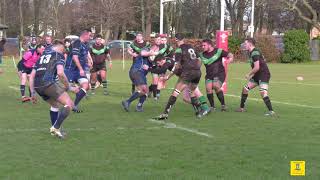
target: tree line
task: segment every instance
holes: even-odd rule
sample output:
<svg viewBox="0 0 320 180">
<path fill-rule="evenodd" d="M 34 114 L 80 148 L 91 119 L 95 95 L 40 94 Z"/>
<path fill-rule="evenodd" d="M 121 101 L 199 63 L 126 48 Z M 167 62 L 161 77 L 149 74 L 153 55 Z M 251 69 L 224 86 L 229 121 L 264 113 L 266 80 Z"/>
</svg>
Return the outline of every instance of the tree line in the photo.
<svg viewBox="0 0 320 180">
<path fill-rule="evenodd" d="M 70 34 L 78 34 L 83 28 L 94 27 L 96 33 L 100 33 L 107 39 L 127 39 L 127 31 L 142 31 L 147 37 L 153 32 L 159 32 L 159 14 L 160 0 L 0 0 L 0 23 L 8 25 L 7 36 L 11 37 L 47 34 L 50 30 L 56 38 L 62 38 Z M 313 27 L 320 29 L 320 0 L 255 0 L 255 32 L 271 34 L 274 30 L 280 33 L 290 29 L 304 29 L 308 31 Z M 169 2 L 164 5 L 164 32 L 171 34 L 178 32 L 183 32 L 188 36 L 194 38 L 204 38 L 212 36 L 216 30 L 220 28 L 220 0 L 177 0 L 174 2 Z M 230 27 L 233 35 L 239 37 L 244 37 L 251 20 L 251 0 L 224 0 L 226 4 L 226 27 Z"/>
</svg>

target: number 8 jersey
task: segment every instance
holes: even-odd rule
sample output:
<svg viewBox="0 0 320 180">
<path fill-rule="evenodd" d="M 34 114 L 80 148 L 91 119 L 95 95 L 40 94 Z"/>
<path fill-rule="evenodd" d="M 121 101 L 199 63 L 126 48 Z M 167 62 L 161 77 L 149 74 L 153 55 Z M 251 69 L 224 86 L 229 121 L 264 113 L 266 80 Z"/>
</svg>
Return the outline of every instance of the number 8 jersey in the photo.
<svg viewBox="0 0 320 180">
<path fill-rule="evenodd" d="M 64 55 L 55 51 L 48 51 L 43 54 L 34 66 L 33 68 L 34 70 L 35 68 L 36 72 L 34 83 L 34 87 L 36 88 L 49 86 L 54 83 L 58 82 L 57 69 L 57 65 L 65 65 L 64 56 Z"/>
<path fill-rule="evenodd" d="M 175 54 L 175 61 L 180 63 L 183 71 L 195 70 L 199 70 L 201 69 L 201 65 L 198 54 L 194 48 L 191 45 L 187 44 L 183 44 L 178 48 L 176 49 Z"/>
</svg>

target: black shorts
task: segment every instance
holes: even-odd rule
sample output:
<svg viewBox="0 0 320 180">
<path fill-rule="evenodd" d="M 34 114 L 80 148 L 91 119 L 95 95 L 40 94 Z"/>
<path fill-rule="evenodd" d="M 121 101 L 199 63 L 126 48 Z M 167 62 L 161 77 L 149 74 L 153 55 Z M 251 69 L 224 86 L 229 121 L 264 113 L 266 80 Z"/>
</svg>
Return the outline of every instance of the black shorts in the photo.
<svg viewBox="0 0 320 180">
<path fill-rule="evenodd" d="M 262 83 L 269 84 L 270 79 L 271 77 L 270 73 L 261 73 L 254 75 L 250 81 L 255 83 L 259 85 Z"/>
<path fill-rule="evenodd" d="M 135 86 L 143 85 L 147 85 L 147 79 L 145 73 L 141 71 L 135 70 L 130 70 L 129 72 L 129 76 L 132 82 L 132 84 L 137 85 Z"/>
<path fill-rule="evenodd" d="M 22 62 L 22 68 L 21 72 L 24 73 L 29 74 L 27 75 L 31 74 L 33 68 L 32 67 L 30 68 L 26 67 Z"/>
<path fill-rule="evenodd" d="M 95 73 L 101 70 L 106 71 L 107 70 L 106 67 L 106 63 L 104 62 L 105 63 L 98 64 L 94 64 L 91 70 L 90 71 L 91 73 Z"/>
<path fill-rule="evenodd" d="M 184 82 L 185 83 L 199 84 L 201 77 L 201 71 L 199 70 L 191 70 L 187 71 L 183 71 L 180 76 L 180 80 Z"/>
<path fill-rule="evenodd" d="M 52 99 L 57 100 L 65 91 L 66 90 L 59 85 L 60 84 L 54 83 L 48 86 L 43 87 L 35 88 L 35 90 L 39 95 L 40 96 L 41 96 L 44 101 L 46 101 L 50 99 Z"/>
<path fill-rule="evenodd" d="M 17 65 L 18 72 L 22 72 L 23 68 L 23 60 L 20 60 Z"/>
<path fill-rule="evenodd" d="M 226 76 L 225 72 L 221 72 L 219 73 L 213 74 L 209 76 L 207 74 L 206 77 L 206 83 L 215 82 L 220 82 L 222 84 L 224 83 Z"/>
</svg>

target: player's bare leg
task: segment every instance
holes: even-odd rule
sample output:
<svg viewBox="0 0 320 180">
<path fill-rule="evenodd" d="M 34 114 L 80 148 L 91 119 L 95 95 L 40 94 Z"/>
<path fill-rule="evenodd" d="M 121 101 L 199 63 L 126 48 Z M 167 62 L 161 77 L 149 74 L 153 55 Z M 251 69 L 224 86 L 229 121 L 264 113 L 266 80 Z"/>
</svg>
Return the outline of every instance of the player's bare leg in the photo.
<svg viewBox="0 0 320 180">
<path fill-rule="evenodd" d="M 97 80 L 97 73 L 96 72 L 92 72 L 91 75 L 90 79 L 91 87 L 91 93 L 92 95 L 95 94 L 95 87 Z"/>
</svg>

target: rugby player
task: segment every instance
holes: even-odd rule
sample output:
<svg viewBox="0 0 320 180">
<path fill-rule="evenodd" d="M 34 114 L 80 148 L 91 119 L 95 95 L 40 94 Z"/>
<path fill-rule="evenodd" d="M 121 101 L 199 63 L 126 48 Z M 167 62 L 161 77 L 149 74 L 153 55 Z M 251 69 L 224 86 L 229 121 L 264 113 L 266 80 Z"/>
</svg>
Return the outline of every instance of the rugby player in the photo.
<svg viewBox="0 0 320 180">
<path fill-rule="evenodd" d="M 44 43 L 45 49 L 45 51 L 51 51 L 52 43 L 52 36 L 48 35 L 45 35 L 44 37 L 45 45 Z"/>
<path fill-rule="evenodd" d="M 249 51 L 249 61 L 251 65 L 252 70 L 247 74 L 246 73 L 245 77 L 248 81 L 248 82 L 244 87 L 242 91 L 241 99 L 240 108 L 235 111 L 238 112 L 245 112 L 245 103 L 247 99 L 248 95 L 248 92 L 252 89 L 258 86 L 259 86 L 259 88 L 260 94 L 268 110 L 268 112 L 264 115 L 269 116 L 275 116 L 270 99 L 268 95 L 269 82 L 271 75 L 269 69 L 265 60 L 262 54 L 255 46 L 255 39 L 251 38 L 247 38 L 244 42 L 242 46 L 246 49 L 245 50 Z"/>
<path fill-rule="evenodd" d="M 158 52 L 154 51 L 156 49 L 150 49 L 146 47 L 142 49 L 140 55 L 135 58 L 129 72 L 129 76 L 137 91 L 132 94 L 130 98 L 124 101 L 122 101 L 122 105 L 125 111 L 129 111 L 130 104 L 135 100 L 139 98 L 139 102 L 136 107 L 136 111 L 139 112 L 143 112 L 143 103 L 145 102 L 148 92 L 147 82 L 147 78 L 146 76 L 148 73 L 149 67 L 152 66 L 152 65 L 148 57 L 158 55 Z"/>
<path fill-rule="evenodd" d="M 19 61 L 18 65 L 18 69 L 21 70 L 21 79 L 20 86 L 21 98 L 22 102 L 30 101 L 31 93 L 30 89 L 29 88 L 30 97 L 26 97 L 25 94 L 25 89 L 26 83 L 30 74 L 32 70 L 32 68 L 39 59 L 43 52 L 44 52 L 45 48 L 43 44 L 40 44 L 36 46 L 36 49 L 30 50 L 25 52 L 22 58 L 21 63 Z"/>
<path fill-rule="evenodd" d="M 189 44 L 185 44 L 183 34 L 176 34 L 175 39 L 176 37 L 177 48 L 175 52 L 175 61 L 176 59 L 175 72 L 181 69 L 181 74 L 176 85 L 174 90 L 171 95 L 165 108 L 163 113 L 153 119 L 160 120 L 164 120 L 168 119 L 168 115 L 171 109 L 175 103 L 180 93 L 187 87 L 190 89 L 191 103 L 196 109 L 200 109 L 201 104 L 195 96 L 194 92 L 197 87 L 201 77 L 201 62 L 199 59 L 195 49 Z M 203 116 L 208 114 L 211 110 L 202 110 L 198 115 L 199 118 Z M 172 75 L 172 74 L 166 78 L 169 79 Z"/>
<path fill-rule="evenodd" d="M 204 39 L 202 42 L 202 47 L 203 51 L 204 52 L 200 53 L 200 58 L 203 64 L 205 65 L 206 69 L 206 74 L 205 78 L 207 97 L 211 106 L 212 110 L 215 110 L 215 106 L 214 102 L 213 91 L 214 90 L 221 104 L 221 111 L 226 111 L 227 109 L 225 104 L 225 100 L 223 90 L 221 89 L 222 85 L 225 81 L 226 75 L 225 69 L 223 63 L 223 58 L 228 58 L 228 61 L 233 61 L 233 54 L 218 48 L 214 48 L 213 46 L 213 42 L 209 39 Z"/>
<path fill-rule="evenodd" d="M 151 56 L 149 57 L 152 62 L 152 66 L 157 66 L 157 62 L 153 59 L 158 59 L 155 57 L 160 56 L 165 56 L 167 51 L 168 51 L 168 47 L 166 43 L 164 44 L 163 45 L 162 36 L 164 35 L 159 35 L 161 34 L 157 35 L 155 39 L 154 44 L 152 47 L 152 49 L 159 53 L 155 56 Z M 156 101 L 159 99 L 160 95 L 160 90 L 157 90 L 158 83 L 159 79 L 162 74 L 160 74 L 152 73 L 152 83 L 149 87 L 149 93 L 150 97 L 152 92 L 153 96 L 153 97 Z"/>
<path fill-rule="evenodd" d="M 68 39 L 68 38 L 64 40 L 64 45 L 65 47 L 64 56 L 66 60 L 67 58 L 68 57 L 70 53 L 71 39 Z"/>
<path fill-rule="evenodd" d="M 168 69 L 169 73 L 167 76 L 169 76 L 172 74 L 174 74 L 179 77 L 180 76 L 182 72 L 181 69 L 176 71 L 174 71 L 175 61 L 172 59 L 166 58 L 162 56 L 157 56 L 156 60 L 158 65 L 157 66 L 156 68 L 149 68 L 149 71 L 153 73 L 157 73 L 158 74 L 163 73 L 165 74 Z M 202 94 L 199 88 L 197 87 L 194 92 L 200 103 L 201 104 L 200 109 L 197 109 L 195 106 L 194 109 L 197 116 L 201 110 L 205 111 L 206 110 L 210 112 L 210 109 L 206 101 L 206 99 Z M 190 90 L 187 86 L 183 91 L 183 100 L 187 103 L 191 104 Z M 162 77 L 159 81 L 159 82 L 163 81 Z M 167 78 L 169 77 L 165 78 L 163 79 L 169 79 Z M 159 85 L 158 88 L 159 90 Z"/>
<path fill-rule="evenodd" d="M 71 52 L 69 56 L 68 57 L 65 68 L 65 72 L 67 77 L 69 81 L 69 83 L 77 83 L 79 84 L 81 88 L 77 94 L 75 99 L 74 104 L 75 105 L 73 111 L 77 113 L 81 113 L 83 111 L 78 108 L 78 106 L 81 100 L 85 97 L 87 92 L 89 88 L 89 82 L 85 72 L 85 70 L 89 65 L 90 67 L 90 61 L 91 57 L 89 52 L 89 48 L 87 44 L 89 42 L 91 34 L 91 30 L 84 30 L 81 34 L 79 39 L 78 39 L 72 43 L 71 48 Z"/>
<path fill-rule="evenodd" d="M 148 41 L 147 43 L 144 39 L 142 32 L 137 32 L 135 39 L 128 49 L 128 53 L 133 57 L 133 64 L 135 60 L 135 58 L 139 56 L 143 48 L 150 48 L 150 45 Z M 135 91 L 135 86 L 133 83 L 132 86 L 131 93 L 133 94 Z"/>
<path fill-rule="evenodd" d="M 69 87 L 68 80 L 64 73 L 64 67 L 65 63 L 64 58 L 64 46 L 63 42 L 55 41 L 50 51 L 46 51 L 41 57 L 39 61 L 34 66 L 30 76 L 30 85 L 32 94 L 32 98 L 33 102 L 36 102 L 36 98 L 35 93 L 36 92 L 41 96 L 44 101 L 51 105 L 50 112 L 51 124 L 50 133 L 60 138 L 64 138 L 64 134 L 59 130 L 63 122 L 68 116 L 74 105 L 72 100 L 67 93 L 68 90 L 77 91 L 79 90 L 74 88 Z M 59 85 L 58 79 L 62 82 L 63 86 Z M 59 105 L 63 106 L 59 109 Z"/>
<path fill-rule="evenodd" d="M 94 94 L 95 87 L 97 80 L 97 74 L 99 73 L 101 77 L 104 91 L 104 95 L 108 95 L 107 87 L 107 83 L 106 76 L 107 76 L 106 61 L 107 60 L 109 61 L 109 65 L 110 69 L 112 66 L 112 62 L 110 56 L 109 48 L 102 43 L 102 37 L 101 35 L 97 35 L 95 40 L 95 44 L 93 44 L 92 48 L 91 46 L 90 53 L 93 60 L 93 66 L 90 72 L 91 72 L 91 76 L 90 80 L 91 86 L 91 93 Z"/>
<path fill-rule="evenodd" d="M 31 41 L 28 47 L 28 51 L 29 50 L 35 49 L 37 45 L 37 41 L 36 37 L 32 37 Z"/>
</svg>

